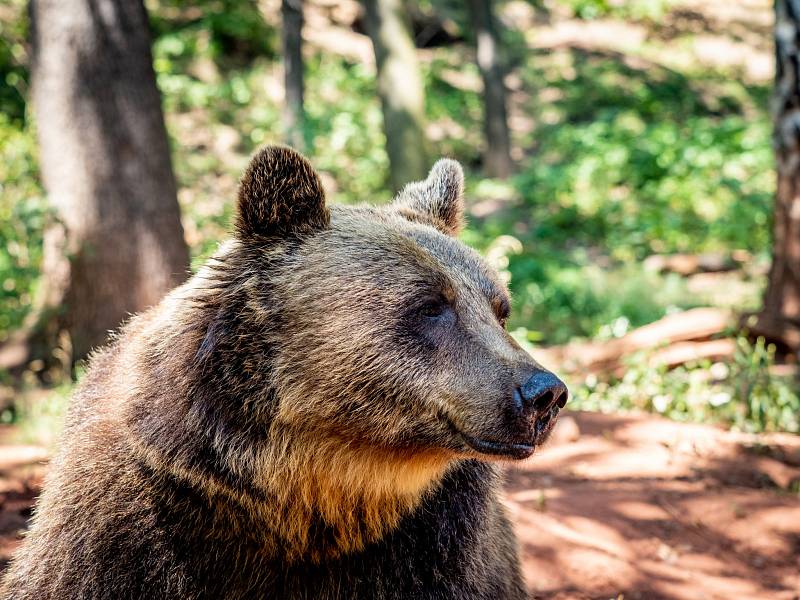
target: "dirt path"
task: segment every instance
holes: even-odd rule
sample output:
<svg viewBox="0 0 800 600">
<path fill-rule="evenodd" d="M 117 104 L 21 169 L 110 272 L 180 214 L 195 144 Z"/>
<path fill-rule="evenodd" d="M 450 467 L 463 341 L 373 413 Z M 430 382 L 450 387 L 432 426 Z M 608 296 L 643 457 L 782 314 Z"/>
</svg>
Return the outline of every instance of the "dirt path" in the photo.
<svg viewBox="0 0 800 600">
<path fill-rule="evenodd" d="M 800 436 L 749 437 L 705 426 L 680 424 L 650 416 L 613 416 L 578 412 L 560 430 L 551 444 L 532 459 L 509 473 L 507 488 L 509 508 L 517 524 L 525 571 L 533 598 L 553 600 L 594 599 L 759 600 L 800 600 L 800 494 L 790 491 L 800 485 Z M 0 445 L 0 566 L 4 565 L 18 542 L 30 513 L 30 506 L 40 486 L 45 452 L 36 446 Z M 9 433 L 0 428 L 0 443 Z"/>
<path fill-rule="evenodd" d="M 796 599 L 800 593 L 800 495 L 790 492 L 800 481 L 800 438 L 792 436 L 753 437 L 724 432 L 711 427 L 676 423 L 651 416 L 617 416 L 583 413 L 574 415 L 581 436 L 565 435 L 508 477 L 508 503 L 517 522 L 527 579 L 536 599 L 597 598 L 708 600 Z"/>
</svg>

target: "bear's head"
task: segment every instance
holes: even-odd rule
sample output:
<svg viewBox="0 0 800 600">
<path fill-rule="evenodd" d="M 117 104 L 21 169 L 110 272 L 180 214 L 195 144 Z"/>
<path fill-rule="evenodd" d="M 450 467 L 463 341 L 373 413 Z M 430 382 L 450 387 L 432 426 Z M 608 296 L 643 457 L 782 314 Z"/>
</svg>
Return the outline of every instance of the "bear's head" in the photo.
<svg viewBox="0 0 800 600">
<path fill-rule="evenodd" d="M 436 163 L 425 181 L 410 184 L 386 208 L 327 206 L 318 175 L 301 155 L 285 147 L 267 147 L 256 154 L 242 179 L 238 204 L 237 236 L 241 251 L 251 255 L 249 285 L 256 292 L 246 308 L 272 324 L 271 366 L 276 402 L 275 421 L 299 430 L 314 430 L 323 439 L 335 438 L 343 444 L 400 451 L 437 451 L 463 457 L 523 459 L 547 437 L 568 395 L 563 383 L 533 360 L 505 330 L 510 308 L 508 292 L 498 275 L 481 257 L 456 239 L 463 220 L 463 173 L 458 163 L 444 158 Z"/>
<path fill-rule="evenodd" d="M 450 468 L 474 460 L 526 458 L 545 440 L 568 396 L 565 385 L 522 350 L 504 328 L 509 312 L 509 295 L 498 275 L 474 252 L 456 239 L 463 219 L 463 173 L 456 161 L 439 160 L 426 180 L 408 185 L 387 207 L 326 206 L 319 177 L 303 157 L 288 148 L 268 147 L 255 154 L 241 181 L 235 237 L 190 282 L 175 291 L 140 327 L 150 341 L 139 377 L 152 379 L 150 384 L 137 383 L 127 417 L 138 454 L 151 465 L 204 490 L 205 495 L 246 509 L 230 522 L 255 521 L 246 531 L 255 536 L 270 531 L 274 551 L 289 557 L 319 559 L 353 551 L 385 535 L 447 476 Z M 479 466 L 486 474 L 495 472 L 492 466 Z"/>
</svg>

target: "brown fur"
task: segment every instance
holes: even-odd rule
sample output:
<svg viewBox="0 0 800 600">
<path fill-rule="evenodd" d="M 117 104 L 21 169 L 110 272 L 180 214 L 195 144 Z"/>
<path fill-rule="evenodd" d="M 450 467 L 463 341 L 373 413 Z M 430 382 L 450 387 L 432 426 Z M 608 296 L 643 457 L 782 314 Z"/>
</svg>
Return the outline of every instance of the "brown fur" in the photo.
<svg viewBox="0 0 800 600">
<path fill-rule="evenodd" d="M 108 347 L 95 355 L 70 409 L 61 450 L 53 462 L 28 535 L 4 580 L 4 598 L 359 598 L 523 598 L 514 540 L 496 495 L 496 469 L 474 460 L 488 458 L 471 440 L 486 439 L 498 444 L 544 440 L 549 421 L 520 415 L 509 398 L 536 365 L 503 330 L 509 297 L 498 277 L 471 251 L 452 238 L 462 221 L 462 174 L 456 162 L 439 161 L 427 181 L 408 187 L 390 208 L 326 207 L 318 178 L 303 158 L 286 148 L 269 148 L 256 155 L 242 180 L 236 239 L 226 244 L 193 279 L 171 293 L 159 306 L 130 320 Z"/>
<path fill-rule="evenodd" d="M 250 163 L 241 180 L 239 194 L 239 212 L 235 226 L 242 237 L 268 236 L 278 236 L 293 232 L 305 233 L 328 226 L 330 217 L 324 202 L 324 191 L 319 177 L 306 161 L 298 161 L 295 152 L 288 148 L 270 147 Z"/>
</svg>

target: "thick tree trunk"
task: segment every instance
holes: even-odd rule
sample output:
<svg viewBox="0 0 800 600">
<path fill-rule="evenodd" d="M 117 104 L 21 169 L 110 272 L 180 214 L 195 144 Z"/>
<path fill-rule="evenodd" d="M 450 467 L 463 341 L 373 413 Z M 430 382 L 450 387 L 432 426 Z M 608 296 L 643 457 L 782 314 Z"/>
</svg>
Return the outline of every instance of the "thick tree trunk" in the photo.
<svg viewBox="0 0 800 600">
<path fill-rule="evenodd" d="M 484 154 L 484 165 L 487 174 L 493 177 L 506 178 L 512 173 L 513 165 L 510 154 L 510 136 L 508 127 L 504 73 L 500 56 L 499 36 L 493 12 L 493 0 L 468 0 L 476 40 L 477 60 L 484 84 L 484 123 L 486 138 L 486 146 Z"/>
<path fill-rule="evenodd" d="M 390 178 L 393 191 L 397 192 L 407 183 L 425 178 L 428 165 L 424 132 L 424 92 L 415 47 L 401 0 L 365 0 L 367 28 L 373 43 L 376 58 L 378 75 L 378 91 L 382 102 L 384 125 L 391 171 Z"/>
<path fill-rule="evenodd" d="M 147 14 L 141 0 L 31 0 L 33 40 L 33 100 L 37 121 L 43 182 L 59 223 L 47 231 L 40 311 L 55 317 L 55 329 L 50 321 L 51 332 L 68 331 L 71 360 L 79 359 L 106 340 L 108 331 L 117 327 L 128 315 L 157 303 L 166 291 L 182 281 L 187 275 L 188 253 L 183 234 L 167 137 L 153 70 Z"/>
<path fill-rule="evenodd" d="M 783 343 L 796 353 L 800 348 L 800 12 L 794 2 L 777 0 L 775 4 L 776 81 L 774 97 L 775 134 L 774 139 L 777 168 L 777 186 L 774 216 L 774 235 L 773 258 L 763 308 L 752 331 Z"/>
<path fill-rule="evenodd" d="M 304 150 L 304 109 L 303 105 L 304 83 L 302 51 L 303 0 L 282 0 L 282 41 L 285 82 L 284 122 L 286 133 L 286 140 L 288 144 L 300 150 Z"/>
</svg>

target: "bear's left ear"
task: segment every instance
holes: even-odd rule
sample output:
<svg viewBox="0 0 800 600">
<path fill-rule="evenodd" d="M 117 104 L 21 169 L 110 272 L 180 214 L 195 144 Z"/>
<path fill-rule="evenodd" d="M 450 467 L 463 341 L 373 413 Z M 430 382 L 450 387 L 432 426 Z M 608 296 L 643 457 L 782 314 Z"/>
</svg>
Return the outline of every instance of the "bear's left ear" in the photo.
<svg viewBox="0 0 800 600">
<path fill-rule="evenodd" d="M 464 211 L 463 196 L 464 178 L 462 169 L 459 163 L 450 159 L 440 159 L 434 165 L 425 181 L 408 184 L 398 195 L 392 204 L 403 216 L 413 221 L 421 221 L 434 226 L 447 235 L 456 236 L 462 228 Z"/>
<path fill-rule="evenodd" d="M 258 151 L 253 157 L 240 182 L 238 197 L 238 212 L 236 220 L 236 229 L 240 238 L 246 239 L 256 237 L 268 238 L 310 233 L 316 230 L 328 228 L 330 221 L 330 214 L 325 204 L 324 190 L 317 174 L 305 158 L 291 148 L 279 146 L 267 146 Z"/>
</svg>

